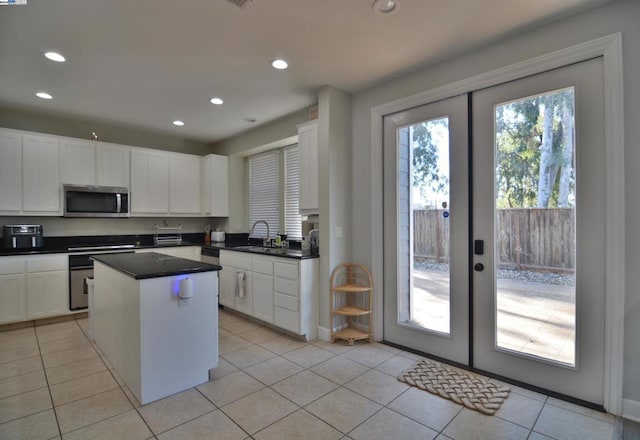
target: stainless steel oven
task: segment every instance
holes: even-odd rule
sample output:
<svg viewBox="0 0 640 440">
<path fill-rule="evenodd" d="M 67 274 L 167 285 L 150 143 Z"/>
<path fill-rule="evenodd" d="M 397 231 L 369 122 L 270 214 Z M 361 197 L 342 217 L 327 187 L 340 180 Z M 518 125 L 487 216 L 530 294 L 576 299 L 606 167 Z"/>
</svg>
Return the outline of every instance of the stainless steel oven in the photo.
<svg viewBox="0 0 640 440">
<path fill-rule="evenodd" d="M 70 310 L 79 310 L 88 308 L 88 287 L 86 283 L 86 279 L 93 276 L 93 260 L 90 258 L 94 255 L 109 253 L 131 253 L 135 251 L 126 249 L 133 249 L 135 245 L 115 245 L 110 246 L 76 247 L 68 249 L 69 253 L 69 288 Z"/>
</svg>

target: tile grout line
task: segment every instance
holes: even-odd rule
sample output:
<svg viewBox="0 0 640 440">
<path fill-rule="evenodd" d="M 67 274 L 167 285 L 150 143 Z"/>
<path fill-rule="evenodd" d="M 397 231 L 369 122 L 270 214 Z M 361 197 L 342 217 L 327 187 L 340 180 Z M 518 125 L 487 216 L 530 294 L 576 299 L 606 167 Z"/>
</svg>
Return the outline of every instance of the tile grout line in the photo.
<svg viewBox="0 0 640 440">
<path fill-rule="evenodd" d="M 56 408 L 49 383 L 48 375 L 46 370 L 42 353 L 40 349 L 40 344 L 35 324 L 33 329 L 38 347 L 38 351 L 39 351 L 44 375 L 51 404 L 51 409 L 53 410 L 53 414 L 55 419 L 59 437 L 62 438 L 62 433 L 58 416 Z"/>
</svg>

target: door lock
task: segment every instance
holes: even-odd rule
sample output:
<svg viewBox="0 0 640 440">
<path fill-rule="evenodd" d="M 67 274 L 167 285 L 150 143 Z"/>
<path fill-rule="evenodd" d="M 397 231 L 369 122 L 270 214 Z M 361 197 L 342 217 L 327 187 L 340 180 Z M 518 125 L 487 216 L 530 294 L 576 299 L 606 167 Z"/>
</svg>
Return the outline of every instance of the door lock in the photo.
<svg viewBox="0 0 640 440">
<path fill-rule="evenodd" d="M 476 263 L 474 266 L 474 270 L 480 272 L 484 270 L 484 265 L 481 263 Z"/>
</svg>

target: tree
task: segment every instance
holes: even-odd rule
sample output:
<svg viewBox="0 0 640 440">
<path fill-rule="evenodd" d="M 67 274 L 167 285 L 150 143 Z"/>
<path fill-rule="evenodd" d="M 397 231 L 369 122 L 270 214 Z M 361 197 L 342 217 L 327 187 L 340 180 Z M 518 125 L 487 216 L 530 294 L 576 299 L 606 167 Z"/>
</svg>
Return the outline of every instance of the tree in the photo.
<svg viewBox="0 0 640 440">
<path fill-rule="evenodd" d="M 553 154 L 553 142 L 554 134 L 553 125 L 554 119 L 555 95 L 547 95 L 542 98 L 541 103 L 543 107 L 542 142 L 539 148 L 540 152 L 540 161 L 539 170 L 537 207 L 542 208 L 548 207 L 555 179 L 555 175 L 557 170 L 556 163 Z"/>
<path fill-rule="evenodd" d="M 413 148 L 413 186 L 419 188 L 422 196 L 427 199 L 426 189 L 428 188 L 435 193 L 447 193 L 449 181 L 448 176 L 441 172 L 438 163 L 439 156 L 437 140 L 434 135 L 437 127 L 442 127 L 448 131 L 448 118 L 440 118 L 411 126 L 411 144 Z"/>
<path fill-rule="evenodd" d="M 575 181 L 573 162 L 574 140 L 574 119 L 573 88 L 499 105 L 496 109 L 496 203 L 498 208 L 511 207 L 528 207 L 571 206 Z"/>
</svg>

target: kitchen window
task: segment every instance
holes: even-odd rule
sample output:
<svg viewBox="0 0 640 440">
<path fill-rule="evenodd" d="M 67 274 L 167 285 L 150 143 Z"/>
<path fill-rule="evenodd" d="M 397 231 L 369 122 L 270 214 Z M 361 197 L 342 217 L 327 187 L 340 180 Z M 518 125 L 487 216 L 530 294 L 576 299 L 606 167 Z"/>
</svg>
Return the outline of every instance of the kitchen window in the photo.
<svg viewBox="0 0 640 440">
<path fill-rule="evenodd" d="M 280 233 L 285 233 L 288 239 L 301 240 L 302 236 L 302 225 L 299 210 L 299 153 L 297 144 L 292 146 L 255 155 L 248 157 L 249 183 L 249 208 L 249 229 L 258 220 L 268 221 L 271 238 Z M 257 224 L 253 236 L 258 237 L 266 237 L 268 228 L 263 224 Z"/>
</svg>

